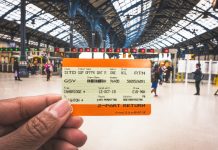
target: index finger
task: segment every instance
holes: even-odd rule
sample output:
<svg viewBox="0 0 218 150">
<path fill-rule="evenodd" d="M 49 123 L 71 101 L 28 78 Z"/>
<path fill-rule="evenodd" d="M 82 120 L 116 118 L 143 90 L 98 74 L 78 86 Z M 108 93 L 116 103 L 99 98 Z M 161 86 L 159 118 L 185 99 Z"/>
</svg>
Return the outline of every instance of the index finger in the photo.
<svg viewBox="0 0 218 150">
<path fill-rule="evenodd" d="M 0 103 L 0 124 L 2 125 L 6 125 L 10 124 L 15 123 L 24 119 L 30 118 L 31 117 L 37 114 L 50 105 L 57 102 L 57 101 L 61 100 L 61 96 L 59 95 L 50 94 L 46 95 L 35 96 L 25 97 L 20 97 L 9 99 L 1 100 Z"/>
</svg>

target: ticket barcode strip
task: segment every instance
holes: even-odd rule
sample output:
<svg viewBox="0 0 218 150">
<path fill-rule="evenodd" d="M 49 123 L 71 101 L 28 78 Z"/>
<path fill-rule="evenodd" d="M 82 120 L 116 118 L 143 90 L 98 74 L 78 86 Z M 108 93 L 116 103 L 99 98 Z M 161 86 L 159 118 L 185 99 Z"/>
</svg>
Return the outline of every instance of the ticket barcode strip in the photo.
<svg viewBox="0 0 218 150">
<path fill-rule="evenodd" d="M 88 78 L 87 83 L 106 83 L 106 80 L 102 79 L 89 79 Z"/>
</svg>

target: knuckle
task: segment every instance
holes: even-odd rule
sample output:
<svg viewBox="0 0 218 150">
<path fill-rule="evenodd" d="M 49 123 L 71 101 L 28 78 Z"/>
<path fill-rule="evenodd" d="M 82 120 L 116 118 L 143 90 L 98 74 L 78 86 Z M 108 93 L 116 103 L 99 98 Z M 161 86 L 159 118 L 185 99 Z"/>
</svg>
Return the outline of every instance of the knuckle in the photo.
<svg viewBox="0 0 218 150">
<path fill-rule="evenodd" d="M 19 114 L 21 118 L 29 118 L 30 116 L 29 112 L 25 109 L 24 104 L 23 97 L 17 97 L 15 98 L 18 104 L 19 110 Z"/>
<path fill-rule="evenodd" d="M 46 116 L 40 116 L 38 115 L 36 116 L 29 121 L 27 122 L 26 129 L 29 134 L 34 138 L 39 139 L 37 138 L 42 138 L 49 135 L 53 130 L 54 129 L 56 124 L 56 120 L 54 118 L 50 118 L 50 116 L 44 117 Z"/>
</svg>

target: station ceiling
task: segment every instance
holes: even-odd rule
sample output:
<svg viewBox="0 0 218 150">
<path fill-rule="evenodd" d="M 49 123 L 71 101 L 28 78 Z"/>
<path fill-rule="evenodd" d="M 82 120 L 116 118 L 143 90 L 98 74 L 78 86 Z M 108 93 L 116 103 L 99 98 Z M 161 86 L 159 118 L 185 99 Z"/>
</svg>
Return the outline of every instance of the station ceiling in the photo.
<svg viewBox="0 0 218 150">
<path fill-rule="evenodd" d="M 185 0 L 45 0 L 27 0 L 26 15 L 27 39 L 29 45 L 40 46 L 44 46 L 47 44 L 60 47 L 69 47 L 70 39 L 70 34 L 73 34 L 73 42 L 75 47 L 93 47 L 93 42 L 95 47 L 135 47 L 156 48 L 158 49 L 166 47 L 186 47 L 190 45 L 196 46 L 200 44 L 207 44 L 211 47 L 216 47 L 218 39 L 218 12 L 214 11 L 211 4 L 211 0 L 193 0 L 189 1 Z M 0 0 L 0 38 L 4 40 L 11 41 L 20 42 L 20 10 L 21 0 Z M 71 9 L 68 5 L 71 4 Z"/>
</svg>

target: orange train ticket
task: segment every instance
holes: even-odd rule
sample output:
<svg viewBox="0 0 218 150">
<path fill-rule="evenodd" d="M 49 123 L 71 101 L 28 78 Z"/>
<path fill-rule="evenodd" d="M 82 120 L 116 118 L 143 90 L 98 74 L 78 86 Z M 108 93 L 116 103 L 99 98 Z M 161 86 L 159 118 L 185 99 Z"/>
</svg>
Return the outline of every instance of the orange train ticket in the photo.
<svg viewBox="0 0 218 150">
<path fill-rule="evenodd" d="M 151 95 L 150 91 L 151 87 L 151 64 L 149 60 L 141 60 L 143 59 L 133 60 L 109 59 L 82 59 L 66 58 L 63 60 L 62 79 L 62 90 L 63 98 L 68 100 L 71 102 L 73 109 L 72 115 L 77 116 L 113 116 L 136 115 L 149 115 L 151 112 L 151 108 L 150 99 Z"/>
</svg>

